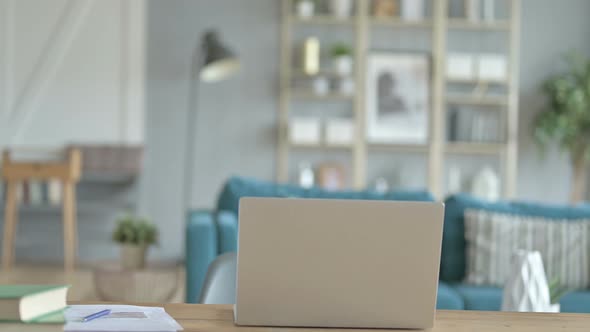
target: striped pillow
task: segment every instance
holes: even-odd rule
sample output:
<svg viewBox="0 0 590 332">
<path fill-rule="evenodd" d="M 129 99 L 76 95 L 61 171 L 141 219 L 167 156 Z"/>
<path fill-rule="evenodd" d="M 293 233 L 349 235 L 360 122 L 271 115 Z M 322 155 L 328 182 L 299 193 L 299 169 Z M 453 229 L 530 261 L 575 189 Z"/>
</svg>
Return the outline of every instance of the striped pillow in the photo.
<svg viewBox="0 0 590 332">
<path fill-rule="evenodd" d="M 582 219 L 572 220 L 512 215 L 481 210 L 465 210 L 465 236 L 467 244 L 466 256 L 467 264 L 466 282 L 478 285 L 489 285 L 502 286 L 510 272 L 510 261 L 513 252 L 518 249 L 537 250 L 541 252 L 546 273 L 549 281 L 556 278 L 566 287 L 575 289 L 586 288 L 590 285 L 590 266 L 589 262 L 590 242 L 590 219 Z"/>
</svg>

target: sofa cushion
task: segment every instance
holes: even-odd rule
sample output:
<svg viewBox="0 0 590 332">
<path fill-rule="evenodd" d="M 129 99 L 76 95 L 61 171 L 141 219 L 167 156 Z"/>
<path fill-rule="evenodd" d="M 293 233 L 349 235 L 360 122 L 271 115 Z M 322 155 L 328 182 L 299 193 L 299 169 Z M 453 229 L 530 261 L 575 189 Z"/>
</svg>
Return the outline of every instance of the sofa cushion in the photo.
<svg viewBox="0 0 590 332">
<path fill-rule="evenodd" d="M 282 184 L 241 177 L 231 177 L 225 184 L 219 196 L 216 209 L 230 211 L 238 215 L 239 199 L 242 197 L 287 197 L 310 198 L 349 199 L 399 200 L 414 201 L 433 201 L 433 197 L 429 192 L 420 190 L 412 191 L 393 191 L 385 193 L 379 193 L 372 191 L 330 191 L 315 187 L 310 189 L 305 189 L 294 185 Z"/>
<path fill-rule="evenodd" d="M 436 306 L 437 309 L 454 310 L 464 310 L 464 303 L 460 295 L 450 286 L 443 282 L 439 282 Z"/>
<path fill-rule="evenodd" d="M 462 281 L 465 275 L 466 259 L 465 255 L 464 218 L 464 213 L 465 209 L 478 209 L 512 214 L 571 220 L 572 219 L 590 218 L 590 206 L 586 205 L 574 206 L 563 206 L 540 204 L 521 202 L 509 202 L 505 201 L 495 202 L 489 202 L 478 199 L 466 194 L 457 194 L 449 197 L 445 202 L 445 223 L 443 233 L 440 279 L 449 282 L 457 282 Z"/>
<path fill-rule="evenodd" d="M 487 286 L 478 286 L 463 284 L 455 284 L 451 286 L 461 297 L 464 303 L 465 310 L 473 310 L 496 311 L 500 310 L 502 302 L 502 289 L 497 287 Z"/>
<path fill-rule="evenodd" d="M 517 250 L 540 251 L 548 280 L 558 279 L 560 284 L 569 289 L 584 289 L 590 286 L 590 274 L 588 270 L 588 252 L 590 252 L 590 219 L 579 219 L 573 220 L 523 216 L 479 210 L 468 209 L 465 213 L 465 235 L 467 247 L 466 252 L 467 256 L 465 281 L 470 284 L 503 286 L 508 277 L 514 273 L 511 258 Z"/>
</svg>

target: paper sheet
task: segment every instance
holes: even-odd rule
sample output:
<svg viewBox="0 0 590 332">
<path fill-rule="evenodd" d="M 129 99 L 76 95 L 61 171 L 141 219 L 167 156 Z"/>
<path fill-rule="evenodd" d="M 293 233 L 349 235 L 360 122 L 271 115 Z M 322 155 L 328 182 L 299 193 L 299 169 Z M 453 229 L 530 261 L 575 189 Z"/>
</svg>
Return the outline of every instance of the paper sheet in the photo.
<svg viewBox="0 0 590 332">
<path fill-rule="evenodd" d="M 176 332 L 184 329 L 177 322 L 160 307 L 146 307 L 122 305 L 71 305 L 65 312 L 66 324 L 64 328 L 65 332 L 127 332 Z M 105 309 L 110 309 L 112 314 L 87 322 L 82 322 L 82 318 Z"/>
</svg>

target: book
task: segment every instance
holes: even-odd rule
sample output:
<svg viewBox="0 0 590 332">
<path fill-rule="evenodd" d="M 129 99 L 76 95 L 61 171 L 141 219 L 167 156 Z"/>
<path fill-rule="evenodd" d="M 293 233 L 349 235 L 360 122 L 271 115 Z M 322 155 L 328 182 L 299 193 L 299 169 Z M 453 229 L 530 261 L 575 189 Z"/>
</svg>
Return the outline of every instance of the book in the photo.
<svg viewBox="0 0 590 332">
<path fill-rule="evenodd" d="M 0 285 L 0 321 L 19 321 L 29 323 L 55 321 L 66 307 L 66 297 L 69 286 L 61 285 Z"/>
<path fill-rule="evenodd" d="M 62 195 L 62 185 L 60 181 L 52 179 L 53 180 L 49 180 L 48 185 L 48 193 L 49 203 L 52 205 L 58 205 L 61 203 Z"/>
<path fill-rule="evenodd" d="M 37 206 L 43 204 L 43 193 L 42 182 L 39 180 L 30 180 L 28 181 L 29 185 L 29 201 L 30 205 Z"/>
</svg>

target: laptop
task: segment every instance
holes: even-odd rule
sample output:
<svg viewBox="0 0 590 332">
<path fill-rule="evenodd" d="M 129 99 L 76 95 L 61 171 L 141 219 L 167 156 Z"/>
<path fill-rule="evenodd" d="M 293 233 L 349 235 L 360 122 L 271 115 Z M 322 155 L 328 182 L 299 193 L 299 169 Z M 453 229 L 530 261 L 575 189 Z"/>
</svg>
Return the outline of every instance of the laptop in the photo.
<svg viewBox="0 0 590 332">
<path fill-rule="evenodd" d="M 329 327 L 358 328 L 428 328 L 433 326 L 437 292 L 443 223 L 444 207 L 443 203 L 383 201 L 275 198 L 241 198 L 239 209 L 239 223 L 236 296 L 234 318 L 236 325 L 257 326 Z"/>
</svg>

